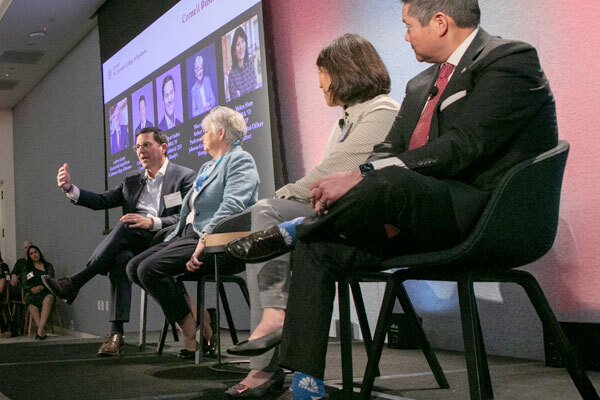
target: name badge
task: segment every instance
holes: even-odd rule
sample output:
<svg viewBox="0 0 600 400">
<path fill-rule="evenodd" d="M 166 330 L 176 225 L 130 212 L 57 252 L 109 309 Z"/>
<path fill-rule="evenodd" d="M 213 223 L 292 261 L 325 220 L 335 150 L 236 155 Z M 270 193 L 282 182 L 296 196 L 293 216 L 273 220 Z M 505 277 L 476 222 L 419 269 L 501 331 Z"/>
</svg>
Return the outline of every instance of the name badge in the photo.
<svg viewBox="0 0 600 400">
<path fill-rule="evenodd" d="M 181 192 L 179 191 L 174 193 L 166 195 L 164 197 L 165 208 L 169 208 L 178 206 L 182 204 L 182 199 Z"/>
<path fill-rule="evenodd" d="M 351 128 L 353 124 L 351 123 L 347 124 L 345 124 L 341 131 L 341 132 L 337 139 L 337 142 L 341 142 L 345 139 L 347 134 Z"/>
<path fill-rule="evenodd" d="M 34 277 L 34 273 L 33 272 L 29 272 L 26 276 L 27 281 L 28 280 Z"/>
</svg>

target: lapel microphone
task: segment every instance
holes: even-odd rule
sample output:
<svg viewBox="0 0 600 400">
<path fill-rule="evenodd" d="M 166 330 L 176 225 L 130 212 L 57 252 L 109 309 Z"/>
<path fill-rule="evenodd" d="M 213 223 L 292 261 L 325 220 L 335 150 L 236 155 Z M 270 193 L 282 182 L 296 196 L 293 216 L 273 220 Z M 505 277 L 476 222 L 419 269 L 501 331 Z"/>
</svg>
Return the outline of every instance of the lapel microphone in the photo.
<svg viewBox="0 0 600 400">
<path fill-rule="evenodd" d="M 147 178 L 143 177 L 145 178 L 141 178 L 140 183 L 142 186 L 146 184 L 147 182 Z"/>
<path fill-rule="evenodd" d="M 342 117 L 340 120 L 339 118 L 338 124 L 340 128 L 340 129 L 344 129 L 343 128 L 345 124 L 345 121 Z"/>
</svg>

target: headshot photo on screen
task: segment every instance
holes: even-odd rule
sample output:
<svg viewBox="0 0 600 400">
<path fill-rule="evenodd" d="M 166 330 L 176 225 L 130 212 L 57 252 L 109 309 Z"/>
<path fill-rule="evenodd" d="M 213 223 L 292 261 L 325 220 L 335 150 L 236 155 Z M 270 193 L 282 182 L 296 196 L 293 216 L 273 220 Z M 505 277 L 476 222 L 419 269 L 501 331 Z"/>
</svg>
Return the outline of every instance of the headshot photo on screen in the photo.
<svg viewBox="0 0 600 400">
<path fill-rule="evenodd" d="M 224 76 L 224 83 L 226 102 L 240 97 L 258 88 L 262 87 L 262 77 L 259 34 L 258 17 L 254 16 L 222 37 L 223 60 Z"/>
<path fill-rule="evenodd" d="M 135 139 L 135 135 L 142 129 L 146 127 L 154 127 L 154 120 L 155 122 L 154 111 L 153 88 L 152 82 L 151 81 L 132 94 L 132 114 L 133 126 L 135 126 L 133 134 L 133 139 Z"/>
<path fill-rule="evenodd" d="M 212 43 L 193 55 L 186 60 L 186 80 L 188 91 L 188 96 L 189 118 L 194 118 L 209 111 L 218 104 L 218 91 L 216 85 L 217 79 L 216 66 L 215 45 Z"/>
<path fill-rule="evenodd" d="M 157 78 L 155 82 L 158 118 L 159 121 L 157 127 L 164 131 L 168 130 L 182 123 L 183 119 L 182 90 L 181 73 L 180 64 L 178 64 Z"/>
<path fill-rule="evenodd" d="M 110 127 L 110 137 L 111 155 L 119 152 L 129 147 L 128 113 L 127 98 L 120 100 L 117 104 L 110 107 L 109 111 Z"/>
</svg>

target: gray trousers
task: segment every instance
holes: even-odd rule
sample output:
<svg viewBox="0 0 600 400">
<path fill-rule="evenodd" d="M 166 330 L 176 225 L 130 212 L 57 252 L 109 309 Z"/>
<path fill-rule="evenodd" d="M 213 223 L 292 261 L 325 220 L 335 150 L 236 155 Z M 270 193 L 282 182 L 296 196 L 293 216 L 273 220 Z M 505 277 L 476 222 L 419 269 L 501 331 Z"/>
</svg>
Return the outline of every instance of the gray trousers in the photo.
<svg viewBox="0 0 600 400">
<path fill-rule="evenodd" d="M 246 264 L 247 283 L 250 296 L 251 312 L 251 333 L 255 330 L 262 318 L 262 312 L 264 308 L 275 308 L 286 309 L 291 276 L 290 271 L 290 255 L 289 253 L 263 263 Z M 251 208 L 252 223 L 251 227 L 252 231 L 256 231 L 269 228 L 282 222 L 303 216 L 310 216 L 314 214 L 314 210 L 309 203 L 304 203 L 292 200 L 270 198 L 261 200 Z M 276 348 L 262 355 L 251 358 L 250 369 L 263 370 L 271 372 L 278 368 L 279 362 L 279 347 Z"/>
</svg>

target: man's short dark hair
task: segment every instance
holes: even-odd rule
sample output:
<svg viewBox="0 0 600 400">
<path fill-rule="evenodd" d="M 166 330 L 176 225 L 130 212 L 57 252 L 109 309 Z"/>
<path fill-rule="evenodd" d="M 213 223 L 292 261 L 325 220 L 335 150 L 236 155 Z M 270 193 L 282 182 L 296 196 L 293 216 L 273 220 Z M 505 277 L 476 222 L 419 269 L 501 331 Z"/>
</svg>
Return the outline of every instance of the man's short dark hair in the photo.
<svg viewBox="0 0 600 400">
<path fill-rule="evenodd" d="M 475 28 L 479 25 L 480 21 L 481 12 L 478 4 L 478 0 L 404 0 L 404 4 L 411 4 L 408 14 L 418 20 L 422 26 L 427 25 L 437 12 L 441 12 L 449 16 L 454 20 L 458 27 L 465 28 Z"/>
<path fill-rule="evenodd" d="M 331 98 L 340 102 L 345 105 L 350 105 L 371 99 L 381 94 L 386 94 L 390 92 L 391 82 L 388 71 L 373 45 L 360 35 L 348 33 L 334 40 L 321 50 L 316 62 L 317 66 L 324 69 L 331 76 L 331 83 L 329 90 Z"/>
<path fill-rule="evenodd" d="M 171 75 L 167 75 L 164 79 L 162 85 L 162 94 L 164 98 L 164 89 L 167 82 L 169 81 L 173 82 L 173 86 L 175 87 L 175 85 L 173 77 Z"/>
<path fill-rule="evenodd" d="M 139 105 L 143 100 L 144 104 L 146 104 L 145 96 L 143 95 L 142 94 L 139 98 L 138 103 L 138 107 Z"/>
<path fill-rule="evenodd" d="M 154 135 L 154 140 L 160 145 L 164 143 L 168 143 L 168 138 L 166 134 L 161 130 L 155 127 L 145 127 L 140 130 L 140 131 L 136 133 L 136 137 L 142 134 L 149 133 L 153 133 Z"/>
</svg>

